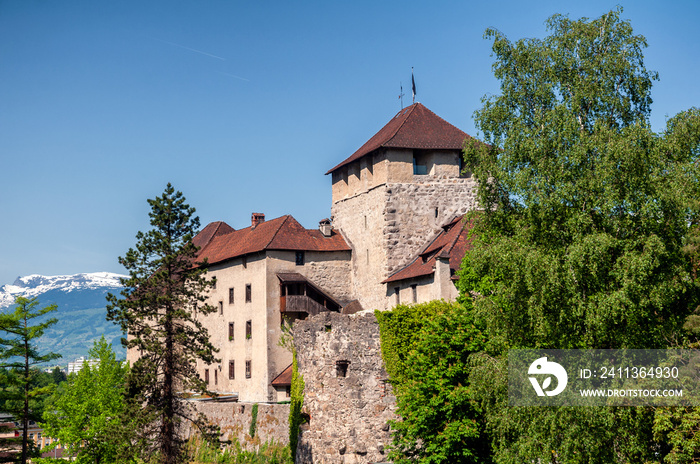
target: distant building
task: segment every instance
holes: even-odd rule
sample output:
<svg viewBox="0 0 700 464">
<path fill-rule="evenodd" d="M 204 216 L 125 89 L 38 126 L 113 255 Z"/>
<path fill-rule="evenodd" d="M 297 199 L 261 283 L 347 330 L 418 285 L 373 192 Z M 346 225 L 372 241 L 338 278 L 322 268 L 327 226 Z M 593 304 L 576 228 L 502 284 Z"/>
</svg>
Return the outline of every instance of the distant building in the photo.
<svg viewBox="0 0 700 464">
<path fill-rule="evenodd" d="M 73 362 L 68 362 L 67 374 L 69 375 L 72 373 L 78 373 L 83 367 L 87 363 L 92 367 L 99 364 L 99 360 L 91 359 L 86 361 L 84 357 L 80 357 Z"/>
</svg>

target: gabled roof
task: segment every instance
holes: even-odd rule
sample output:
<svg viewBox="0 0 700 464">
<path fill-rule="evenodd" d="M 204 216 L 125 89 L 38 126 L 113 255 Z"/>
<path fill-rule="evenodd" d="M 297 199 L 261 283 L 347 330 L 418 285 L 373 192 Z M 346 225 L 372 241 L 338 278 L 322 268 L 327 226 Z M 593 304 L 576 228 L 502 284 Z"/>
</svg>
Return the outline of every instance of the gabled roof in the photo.
<svg viewBox="0 0 700 464">
<path fill-rule="evenodd" d="M 438 116 L 420 103 L 415 103 L 399 112 L 379 131 L 346 160 L 329 170 L 326 175 L 352 162 L 357 160 L 382 147 L 406 148 L 411 149 L 451 149 L 462 150 L 465 139 L 471 137 L 467 134 Z"/>
<path fill-rule="evenodd" d="M 293 371 L 293 367 L 291 363 L 287 368 L 282 371 L 279 375 L 272 380 L 271 385 L 280 387 L 285 386 L 290 386 L 292 378 Z"/>
<path fill-rule="evenodd" d="M 468 238 L 468 234 L 471 228 L 471 223 L 466 223 L 462 215 L 447 224 L 418 256 L 406 266 L 400 269 L 381 283 L 388 283 L 430 275 L 434 274 L 436 261 L 439 258 L 449 260 L 450 269 L 455 272 L 460 268 L 462 260 L 467 250 L 471 248 L 471 244 Z"/>
<path fill-rule="evenodd" d="M 333 230 L 330 237 L 324 237 L 320 231 L 306 229 L 302 226 L 289 214 L 281 217 L 262 222 L 255 227 L 235 230 L 224 223 L 212 223 L 206 226 L 193 240 L 194 244 L 202 243 L 198 257 L 199 261 L 206 258 L 209 264 L 213 264 L 249 254 L 267 250 L 324 251 L 347 251 L 351 250 L 341 235 Z"/>
</svg>

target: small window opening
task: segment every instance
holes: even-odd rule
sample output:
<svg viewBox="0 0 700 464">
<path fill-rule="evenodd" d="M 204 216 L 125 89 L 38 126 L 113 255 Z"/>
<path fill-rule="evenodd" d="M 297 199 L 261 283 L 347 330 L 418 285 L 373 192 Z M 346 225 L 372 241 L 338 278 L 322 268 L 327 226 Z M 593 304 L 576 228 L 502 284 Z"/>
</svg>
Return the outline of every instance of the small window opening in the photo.
<svg viewBox="0 0 700 464">
<path fill-rule="evenodd" d="M 400 305 L 400 287 L 395 287 L 394 290 L 395 298 L 397 306 L 399 303 Z"/>
<path fill-rule="evenodd" d="M 235 379 L 235 361 L 231 360 L 230 362 L 229 360 L 229 379 Z"/>
<path fill-rule="evenodd" d="M 252 337 L 252 322 L 253 321 L 249 320 L 247 321 L 246 322 L 246 339 L 251 339 Z"/>
<path fill-rule="evenodd" d="M 217 385 L 218 385 L 218 370 L 214 369 L 214 384 Z"/>
<path fill-rule="evenodd" d="M 229 299 L 228 303 L 230 304 L 234 304 L 234 288 L 229 288 Z"/>
<path fill-rule="evenodd" d="M 234 322 L 229 322 L 228 327 L 228 337 L 230 341 L 233 341 L 234 339 Z"/>
<path fill-rule="evenodd" d="M 348 365 L 349 367 L 350 361 L 346 360 L 339 360 L 337 361 L 336 362 L 336 377 L 347 377 Z"/>
<path fill-rule="evenodd" d="M 304 251 L 297 251 L 295 257 L 295 262 L 297 266 L 303 266 L 305 262 L 305 255 Z"/>
<path fill-rule="evenodd" d="M 413 303 L 416 303 L 417 301 L 417 284 L 412 284 L 411 287 L 412 293 L 412 297 Z"/>
<path fill-rule="evenodd" d="M 246 284 L 246 292 L 245 299 L 247 303 L 251 302 L 252 300 L 252 289 L 251 284 Z"/>
<path fill-rule="evenodd" d="M 413 160 L 413 175 L 427 175 L 428 173 L 427 164 L 423 156 L 418 155 L 414 151 Z"/>
<path fill-rule="evenodd" d="M 219 311 L 220 315 L 223 315 L 223 301 L 219 301 Z"/>
<path fill-rule="evenodd" d="M 209 369 L 205 369 L 204 374 L 204 379 L 206 384 L 209 385 Z"/>
<path fill-rule="evenodd" d="M 251 378 L 251 361 L 249 360 L 248 359 L 245 363 L 245 375 L 247 379 Z"/>
</svg>

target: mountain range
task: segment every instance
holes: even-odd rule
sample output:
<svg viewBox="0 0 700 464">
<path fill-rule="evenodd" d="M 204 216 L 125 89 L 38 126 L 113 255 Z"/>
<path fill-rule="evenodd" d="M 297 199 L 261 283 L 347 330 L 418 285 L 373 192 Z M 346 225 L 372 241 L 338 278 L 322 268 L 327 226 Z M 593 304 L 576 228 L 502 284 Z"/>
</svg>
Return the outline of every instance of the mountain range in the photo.
<svg viewBox="0 0 700 464">
<path fill-rule="evenodd" d="M 95 340 L 104 335 L 106 340 L 111 343 L 118 358 L 125 359 L 126 353 L 120 342 L 122 335 L 120 328 L 112 322 L 106 320 L 106 297 L 108 293 L 118 294 L 122 288 L 119 279 L 122 275 L 106 272 L 96 272 L 71 275 L 50 276 L 34 275 L 17 278 L 14 283 L 0 287 L 0 312 L 9 312 L 14 305 L 15 296 L 19 295 L 29 298 L 37 297 L 40 309 L 50 304 L 56 304 L 58 309 L 46 317 L 57 317 L 58 323 L 49 328 L 37 342 L 41 353 L 51 351 L 63 355 L 62 359 L 53 362 L 64 367 L 70 362 L 81 356 L 86 357 Z"/>
</svg>

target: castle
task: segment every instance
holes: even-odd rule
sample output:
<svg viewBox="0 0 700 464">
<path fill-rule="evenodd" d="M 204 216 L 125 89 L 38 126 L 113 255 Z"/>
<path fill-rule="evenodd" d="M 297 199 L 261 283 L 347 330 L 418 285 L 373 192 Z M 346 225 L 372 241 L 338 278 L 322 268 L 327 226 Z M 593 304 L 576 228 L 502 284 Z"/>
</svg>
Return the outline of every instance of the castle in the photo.
<svg viewBox="0 0 700 464">
<path fill-rule="evenodd" d="M 262 213 L 252 213 L 250 228 L 235 230 L 224 222 L 209 223 L 193 240 L 209 263 L 208 276 L 215 279 L 216 284 L 209 297 L 209 303 L 218 308 L 218 312 L 199 316 L 209 332 L 212 343 L 220 349 L 221 363 L 214 365 L 198 364 L 197 370 L 213 392 L 236 395 L 241 402 L 276 402 L 288 399 L 291 374 L 291 352 L 279 345 L 283 325 L 321 312 L 352 313 L 362 310 L 386 310 L 400 303 L 422 302 L 437 299 L 454 300 L 457 295 L 453 277 L 469 244 L 461 217 L 475 207 L 476 181 L 463 169 L 461 151 L 467 134 L 442 119 L 419 102 L 403 109 L 353 154 L 327 172 L 332 178 L 332 199 L 331 218 L 320 221 L 318 229 L 306 229 L 290 215 L 267 220 Z"/>
</svg>

